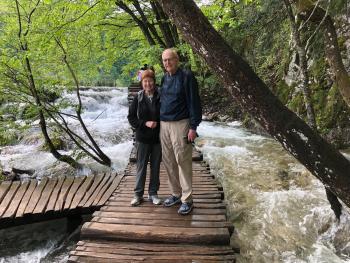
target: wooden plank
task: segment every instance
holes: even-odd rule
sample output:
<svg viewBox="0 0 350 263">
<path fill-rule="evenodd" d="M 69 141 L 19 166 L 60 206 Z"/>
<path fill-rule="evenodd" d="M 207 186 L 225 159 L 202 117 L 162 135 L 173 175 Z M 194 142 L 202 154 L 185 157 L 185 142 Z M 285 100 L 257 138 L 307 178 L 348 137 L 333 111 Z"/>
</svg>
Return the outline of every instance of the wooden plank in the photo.
<svg viewBox="0 0 350 263">
<path fill-rule="evenodd" d="M 106 206 L 101 207 L 100 211 L 120 212 L 129 213 L 135 212 L 138 213 L 145 213 L 166 214 L 170 214 L 168 213 L 176 214 L 179 207 L 178 206 L 174 207 L 140 207 L 142 206 L 135 207 L 129 206 L 131 207 L 122 207 L 106 205 Z M 210 215 L 221 214 L 225 215 L 227 210 L 223 209 L 204 209 L 198 208 L 197 209 L 195 205 L 194 206 L 192 213 L 194 215 Z"/>
<path fill-rule="evenodd" d="M 169 251 L 164 251 L 164 249 L 154 250 L 148 250 L 146 249 L 140 250 L 137 245 L 136 248 L 126 248 L 117 246 L 113 247 L 106 247 L 100 246 L 102 247 L 90 246 L 79 246 L 74 250 L 79 251 L 86 251 L 102 253 L 108 253 L 122 255 L 129 255 L 134 256 L 143 255 L 162 256 L 167 255 L 171 258 L 179 254 L 180 251 Z M 222 256 L 233 255 L 232 250 L 225 250 L 227 251 L 221 250 L 197 250 L 193 245 L 193 251 L 187 250 L 186 253 L 181 253 L 182 255 L 200 256 Z"/>
<path fill-rule="evenodd" d="M 27 181 L 23 182 L 16 193 L 16 194 L 14 197 L 10 207 L 7 210 L 3 216 L 3 218 L 13 218 L 16 214 L 16 212 L 19 206 L 26 191 L 30 183 L 30 181 Z"/>
<path fill-rule="evenodd" d="M 92 194 L 88 200 L 85 204 L 84 207 L 90 207 L 95 200 L 97 196 L 100 191 L 108 181 L 110 177 L 110 174 L 106 174 L 103 178 L 103 179 L 99 185 Z"/>
<path fill-rule="evenodd" d="M 177 252 L 196 253 L 207 253 L 211 254 L 217 252 L 222 252 L 220 253 L 228 252 L 232 252 L 232 247 L 223 245 L 221 246 L 198 245 L 182 244 L 174 244 L 160 243 L 162 244 L 154 243 L 139 243 L 135 247 L 135 243 L 129 242 L 107 241 L 98 242 L 94 241 L 84 240 L 78 242 L 77 246 L 110 248 L 130 249 L 138 251 L 153 251 L 155 252 L 162 251 L 166 253 L 170 252 L 179 253 Z"/>
<path fill-rule="evenodd" d="M 1 183 L 0 188 L 0 204 L 6 195 L 11 186 L 12 182 L 13 181 L 5 181 Z"/>
<path fill-rule="evenodd" d="M 138 213 L 131 213 L 113 212 L 101 211 L 97 211 L 93 213 L 93 216 L 101 217 L 122 218 L 141 218 L 145 220 L 152 219 L 172 220 L 195 221 L 225 221 L 227 216 L 223 215 L 194 215 L 190 214 L 186 216 L 183 216 L 176 213 L 177 214 L 160 214 Z"/>
<path fill-rule="evenodd" d="M 113 174 L 111 174 L 110 177 L 106 183 L 100 190 L 92 204 L 92 206 L 98 206 L 96 205 L 100 202 L 99 201 L 107 190 L 112 184 L 115 178 L 117 177 L 115 173 Z"/>
<path fill-rule="evenodd" d="M 74 181 L 74 177 L 66 177 L 66 178 L 61 188 L 61 190 L 59 196 L 55 205 L 55 211 L 62 211 L 65 201 L 67 195 L 70 188 Z"/>
<path fill-rule="evenodd" d="M 31 182 L 30 183 L 29 186 L 26 191 L 18 208 L 16 213 L 16 217 L 22 217 L 24 214 L 26 208 L 28 204 L 37 185 L 38 181 L 33 179 L 29 181 Z"/>
<path fill-rule="evenodd" d="M 87 191 L 91 186 L 93 182 L 94 178 L 94 176 L 87 176 L 83 184 L 82 183 L 75 195 L 70 206 L 70 209 L 74 209 L 77 207 L 79 203 L 83 198 Z"/>
<path fill-rule="evenodd" d="M 83 176 L 79 177 L 75 177 L 72 186 L 70 188 L 65 200 L 64 205 L 64 209 L 69 209 L 69 208 L 74 197 L 79 187 L 84 181 L 86 178 L 86 176 Z"/>
<path fill-rule="evenodd" d="M 116 224 L 131 225 L 128 227 L 132 227 L 134 225 L 145 225 L 156 226 L 179 227 L 188 227 L 211 228 L 218 228 L 227 227 L 230 225 L 226 222 L 220 221 L 219 222 L 211 221 L 180 221 L 182 220 L 175 221 L 161 220 L 157 219 L 149 220 L 151 219 L 146 220 L 141 218 L 120 218 L 100 217 L 93 217 L 90 222 L 96 222 L 110 224 Z"/>
<path fill-rule="evenodd" d="M 39 214 L 44 213 L 44 212 L 46 209 L 46 207 L 50 199 L 51 194 L 53 191 L 57 182 L 57 178 L 50 178 L 43 191 L 39 201 L 38 202 L 33 212 L 33 214 Z"/>
<path fill-rule="evenodd" d="M 89 223 L 85 223 L 82 228 L 81 233 L 81 237 L 89 239 L 101 239 L 136 242 L 142 241 L 145 242 L 164 242 L 165 239 L 169 243 L 201 244 L 207 244 L 226 245 L 230 244 L 230 236 L 227 228 L 182 228 L 172 227 L 150 226 L 143 226 L 135 225 L 131 228 L 126 225 L 104 224 L 100 223 L 93 222 Z"/>
<path fill-rule="evenodd" d="M 217 203 L 221 203 L 222 201 L 222 199 L 218 198 L 214 199 L 210 198 L 208 198 L 205 196 L 202 197 L 204 198 L 198 198 L 195 196 L 193 197 L 193 201 L 196 205 L 196 203 L 213 203 L 211 204 Z M 132 198 L 132 196 L 131 195 L 127 196 L 119 196 L 118 193 L 115 197 L 114 194 L 110 199 L 110 200 L 114 200 L 128 202 L 129 204 Z M 159 198 L 164 199 L 167 197 L 169 196 L 167 195 L 162 195 L 164 196 L 159 195 Z"/>
<path fill-rule="evenodd" d="M 84 196 L 80 203 L 79 203 L 78 207 L 89 207 L 85 205 L 91 196 L 95 191 L 98 186 L 99 186 L 102 181 L 104 177 L 104 174 L 99 174 L 94 177 L 94 181 L 92 185 Z"/>
<path fill-rule="evenodd" d="M 222 193 L 209 193 L 193 192 L 192 196 L 194 200 L 195 199 L 218 199 L 223 200 L 224 198 L 224 194 Z M 132 198 L 134 197 L 134 193 L 132 192 L 126 193 L 122 193 L 114 192 L 113 195 L 116 196 L 123 198 Z M 161 197 L 166 198 L 170 195 L 170 191 L 165 191 L 163 192 L 158 192 L 158 196 Z"/>
<path fill-rule="evenodd" d="M 119 185 L 121 180 L 123 177 L 123 175 L 118 175 L 113 181 L 110 187 L 106 190 L 104 194 L 99 201 L 97 205 L 99 206 L 105 204 L 106 202 L 107 201 L 118 186 Z"/>
<path fill-rule="evenodd" d="M 168 260 L 168 262 L 173 262 L 173 260 L 194 260 L 191 262 L 202 262 L 202 260 L 211 260 L 223 262 L 227 262 L 227 260 L 234 260 L 234 255 L 204 255 L 188 254 L 176 253 L 178 254 L 170 253 L 166 254 L 162 253 L 147 252 L 143 254 L 137 253 L 132 254 L 130 253 L 125 253 L 125 250 L 116 250 L 114 253 L 113 249 L 107 248 L 103 248 L 97 251 L 91 247 L 82 247 L 84 248 L 79 248 L 71 254 L 82 256 L 89 256 L 97 258 L 107 258 L 114 261 L 110 262 L 116 262 L 113 260 L 134 260 L 134 262 L 155 262 L 152 260 Z"/>
<path fill-rule="evenodd" d="M 7 193 L 5 197 L 2 201 L 0 205 L 0 217 L 3 215 L 8 208 L 10 205 L 11 207 L 12 200 L 21 184 L 20 181 L 15 181 L 13 182 L 12 182 L 11 186 Z"/>
<path fill-rule="evenodd" d="M 226 204 L 222 202 L 218 203 L 195 203 L 195 207 L 198 208 L 204 208 L 208 209 L 213 208 L 220 208 L 224 209 L 226 208 Z M 130 207 L 130 202 L 126 202 L 120 201 L 110 200 L 105 203 L 105 205 L 108 205 L 122 207 Z M 147 200 L 146 200 L 139 206 L 144 207 L 153 207 L 154 209 L 155 205 L 153 203 Z M 117 200 L 117 198 L 115 199 Z"/>
<path fill-rule="evenodd" d="M 46 213 L 51 212 L 55 210 L 55 205 L 58 198 L 59 194 L 61 190 L 61 188 L 66 178 L 65 176 L 60 176 L 59 178 L 58 176 L 58 181 L 51 195 L 50 199 L 46 208 Z"/>
<path fill-rule="evenodd" d="M 233 263 L 236 261 L 227 260 L 223 261 L 223 260 L 218 261 L 216 260 L 202 260 L 198 261 L 190 259 L 171 259 L 171 261 L 168 259 L 149 259 L 147 260 L 143 258 L 141 260 L 139 259 L 128 259 L 124 258 L 120 259 L 113 258 L 113 261 L 109 258 L 102 258 L 89 256 L 75 255 L 76 251 L 73 251 L 69 257 L 68 260 L 69 263 L 78 263 L 76 262 L 83 263 L 131 263 L 139 262 L 148 263 L 170 263 L 168 262 L 175 263 L 192 263 L 196 262 L 205 263 L 215 263 L 222 262 L 229 263 Z"/>
<path fill-rule="evenodd" d="M 31 214 L 34 210 L 41 196 L 43 190 L 48 181 L 48 179 L 49 178 L 45 177 L 41 180 L 40 184 L 37 185 L 34 191 L 26 208 L 24 214 Z"/>
</svg>

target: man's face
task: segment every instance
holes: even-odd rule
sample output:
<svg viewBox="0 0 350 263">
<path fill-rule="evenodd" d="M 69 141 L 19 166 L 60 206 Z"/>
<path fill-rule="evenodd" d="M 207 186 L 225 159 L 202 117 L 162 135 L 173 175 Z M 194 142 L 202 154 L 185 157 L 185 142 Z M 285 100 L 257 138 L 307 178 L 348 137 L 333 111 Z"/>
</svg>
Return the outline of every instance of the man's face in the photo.
<svg viewBox="0 0 350 263">
<path fill-rule="evenodd" d="M 171 51 L 167 50 L 163 52 L 162 57 L 163 64 L 166 71 L 168 72 L 172 75 L 173 74 L 177 71 L 178 66 L 178 62 L 179 62 L 177 57 Z"/>
</svg>

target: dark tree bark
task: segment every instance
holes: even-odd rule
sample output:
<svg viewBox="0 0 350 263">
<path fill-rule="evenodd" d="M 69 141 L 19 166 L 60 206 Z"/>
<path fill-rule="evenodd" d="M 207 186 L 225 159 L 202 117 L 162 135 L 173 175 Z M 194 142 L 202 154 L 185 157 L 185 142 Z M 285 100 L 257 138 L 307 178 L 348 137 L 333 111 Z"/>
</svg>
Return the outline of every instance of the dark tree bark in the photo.
<svg viewBox="0 0 350 263">
<path fill-rule="evenodd" d="M 161 30 L 165 40 L 166 46 L 168 48 L 174 47 L 178 44 L 180 43 L 176 42 L 179 40 L 177 33 L 177 30 L 175 36 L 173 36 L 172 26 L 167 15 L 166 15 L 157 1 L 150 1 L 151 6 L 156 18 L 157 22 L 159 25 L 160 30 Z"/>
<path fill-rule="evenodd" d="M 300 33 L 298 26 L 295 20 L 295 17 L 293 13 L 291 5 L 289 0 L 284 0 L 288 16 L 291 24 L 292 34 L 293 39 L 295 44 L 295 48 L 299 57 L 299 65 L 300 79 L 300 87 L 303 94 L 305 107 L 307 115 L 307 122 L 312 129 L 316 130 L 317 128 L 315 116 L 311 98 L 311 94 L 309 86 L 309 76 L 307 67 L 307 63 L 306 48 L 302 41 Z"/>
<path fill-rule="evenodd" d="M 49 148 L 51 153 L 57 160 L 65 162 L 75 168 L 80 168 L 80 164 L 74 160 L 74 159 L 67 155 L 63 155 L 58 152 L 53 143 L 49 135 L 47 130 L 47 126 L 45 116 L 43 110 L 43 106 L 40 97 L 38 93 L 33 74 L 29 58 L 26 56 L 24 60 L 24 68 L 28 82 L 28 87 L 32 97 L 34 98 L 36 106 L 38 107 L 39 123 L 45 142 Z M 23 31 L 21 19 L 21 15 L 18 1 L 16 0 L 15 5 L 16 3 L 16 10 L 18 22 L 19 29 L 18 31 L 19 49 L 24 52 L 28 52 L 28 46 L 23 35 L 27 35 L 31 20 L 29 19 L 33 14 L 37 8 L 41 0 L 38 0 L 35 6 L 29 14 L 28 27 L 26 31 Z"/>
<path fill-rule="evenodd" d="M 316 7 L 312 5 L 302 5 L 300 0 L 294 0 L 297 4 L 299 8 L 299 16 L 305 21 L 309 21 L 318 25 L 321 23 L 324 31 L 325 50 L 326 52 L 327 60 L 334 75 L 335 81 L 340 92 L 346 104 L 350 107 L 350 78 L 343 63 L 338 43 L 338 38 L 334 24 L 332 19 L 329 14 L 327 14 L 325 10 L 318 6 Z"/>
<path fill-rule="evenodd" d="M 168 0 L 159 0 L 164 10 L 173 21 L 191 46 L 207 63 L 211 69 L 218 77 L 235 100 L 244 110 L 252 115 L 266 130 L 272 136 L 281 143 L 284 148 L 288 151 L 298 160 L 314 175 L 346 204 L 350 207 L 350 162 L 339 152 L 316 133 L 302 120 L 298 116 L 283 105 L 251 68 L 225 41 L 213 27 L 195 3 L 191 0 L 174 1 Z"/>
<path fill-rule="evenodd" d="M 94 158 L 97 161 L 102 164 L 109 166 L 111 165 L 111 161 L 109 157 L 104 153 L 98 145 L 97 143 L 90 133 L 85 124 L 83 120 L 81 115 L 82 111 L 82 103 L 80 93 L 80 86 L 79 81 L 71 65 L 67 59 L 67 53 L 65 49 L 59 39 L 55 38 L 55 40 L 57 44 L 61 49 L 63 53 L 63 60 L 67 67 L 73 79 L 74 83 L 76 87 L 76 93 L 78 100 L 78 106 L 76 110 L 76 117 L 82 127 L 85 134 L 91 142 L 92 146 L 91 146 L 86 142 L 84 140 L 84 143 L 89 145 L 90 149 L 93 149 L 94 153 L 98 156 L 92 156 L 94 155 L 90 153 L 84 148 L 75 140 L 77 146 Z M 66 128 L 66 132 L 70 134 L 68 135 L 73 135 L 73 133 L 67 129 Z"/>
<path fill-rule="evenodd" d="M 144 25 L 147 27 L 157 41 L 161 47 L 165 47 L 166 45 L 159 35 L 154 25 L 150 23 L 149 22 L 147 17 L 143 11 L 138 1 L 139 0 L 133 0 L 133 4 L 135 8 L 138 12 Z"/>
<path fill-rule="evenodd" d="M 149 44 L 150 45 L 156 45 L 156 43 L 151 34 L 147 26 L 147 25 L 144 24 L 142 20 L 140 20 L 128 6 L 128 5 L 123 2 L 123 1 L 116 1 L 115 4 L 120 8 L 130 15 L 132 18 L 140 28 L 143 33 Z"/>
</svg>

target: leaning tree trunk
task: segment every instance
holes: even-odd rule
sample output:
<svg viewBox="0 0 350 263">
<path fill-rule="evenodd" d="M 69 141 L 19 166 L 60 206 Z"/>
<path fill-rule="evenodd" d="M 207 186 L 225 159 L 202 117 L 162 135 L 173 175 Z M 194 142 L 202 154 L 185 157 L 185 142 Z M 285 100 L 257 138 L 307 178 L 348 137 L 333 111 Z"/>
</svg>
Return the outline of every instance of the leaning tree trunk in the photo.
<svg viewBox="0 0 350 263">
<path fill-rule="evenodd" d="M 294 113 L 282 104 L 250 67 L 225 41 L 213 27 L 195 3 L 191 0 L 174 1 L 168 0 L 159 0 L 164 10 L 174 22 L 185 38 L 196 52 L 203 57 L 212 71 L 216 73 L 218 77 L 235 100 L 239 103 L 242 108 L 256 118 L 259 123 L 288 151 L 297 159 L 314 175 L 350 207 L 350 162 L 340 153 L 316 133 Z"/>
</svg>

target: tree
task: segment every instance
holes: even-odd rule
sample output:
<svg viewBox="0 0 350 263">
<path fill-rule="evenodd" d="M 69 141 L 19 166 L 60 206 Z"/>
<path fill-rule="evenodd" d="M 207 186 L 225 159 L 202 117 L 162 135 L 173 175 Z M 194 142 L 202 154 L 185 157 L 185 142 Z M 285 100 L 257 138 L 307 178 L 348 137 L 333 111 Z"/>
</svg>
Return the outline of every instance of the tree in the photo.
<svg viewBox="0 0 350 263">
<path fill-rule="evenodd" d="M 334 76 L 337 86 L 346 104 L 350 107 L 350 78 L 343 63 L 338 42 L 338 38 L 333 19 L 332 19 L 327 10 L 325 10 L 321 7 L 317 5 L 314 5 L 313 1 L 299 0 L 293 0 L 298 10 L 298 14 L 306 23 L 310 22 L 322 27 L 324 32 L 324 37 L 326 53 L 327 59 Z"/>
<path fill-rule="evenodd" d="M 266 85 L 255 73 L 251 68 L 224 40 L 212 26 L 194 2 L 190 0 L 179 1 L 159 0 L 164 10 L 173 21 L 181 32 L 183 36 L 192 47 L 206 62 L 211 69 L 218 77 L 225 87 L 244 110 L 251 114 L 264 128 L 272 136 L 289 152 L 298 160 L 314 175 L 346 204 L 350 207 L 350 162 L 339 152 L 316 133 L 302 120 L 279 101 L 272 93 Z"/>
<path fill-rule="evenodd" d="M 304 98 L 304 102 L 307 114 L 307 121 L 309 126 L 315 130 L 317 129 L 316 121 L 313 107 L 311 97 L 309 85 L 309 81 L 307 53 L 305 45 L 302 40 L 300 32 L 298 28 L 298 24 L 295 20 L 291 5 L 289 0 L 284 0 L 285 5 L 289 19 L 291 24 L 292 34 L 293 41 L 298 55 L 299 63 L 300 85 Z"/>
<path fill-rule="evenodd" d="M 304 97 L 304 101 L 306 109 L 307 115 L 308 125 L 317 133 L 317 126 L 313 107 L 311 97 L 309 85 L 308 58 L 307 60 L 307 46 L 303 42 L 301 36 L 301 29 L 298 24 L 293 13 L 292 7 L 289 0 L 284 0 L 284 2 L 286 9 L 291 25 L 293 41 L 298 55 L 299 61 L 300 83 L 300 87 L 303 93 Z M 336 196 L 326 187 L 325 189 L 327 197 L 335 214 L 335 215 L 339 221 L 341 212 L 342 207 Z"/>
<path fill-rule="evenodd" d="M 34 109 L 31 118 L 32 122 L 39 118 L 39 124 L 47 146 L 56 159 L 66 162 L 76 168 L 80 167 L 77 161 L 70 156 L 60 154 L 52 140 L 48 130 L 52 127 L 58 127 L 63 134 L 70 138 L 81 151 L 99 163 L 110 166 L 111 162 L 110 158 L 104 154 L 90 133 L 82 118 L 83 107 L 80 96 L 80 85 L 78 75 L 88 79 L 93 72 L 93 76 L 98 75 L 98 67 L 102 63 L 95 63 L 101 59 L 101 51 L 103 44 L 101 33 L 91 29 L 89 18 L 83 18 L 98 2 L 87 4 L 72 3 L 68 5 L 62 2 L 56 3 L 52 6 L 50 1 L 43 2 L 39 1 L 28 3 L 21 3 L 16 0 L 14 8 L 15 16 L 10 13 L 6 15 L 4 21 L 3 38 L 0 43 L 3 48 L 1 55 L 1 66 L 3 70 L 2 89 L 8 100 L 14 103 L 22 102 Z M 72 90 L 73 84 L 77 95 L 77 104 L 61 100 L 57 102 L 56 99 L 64 93 Z M 70 127 L 67 118 L 79 123 L 83 133 L 79 134 Z M 61 112 L 63 108 L 69 106 L 76 110 L 76 115 Z M 69 46 L 69 53 L 63 46 Z"/>
</svg>

